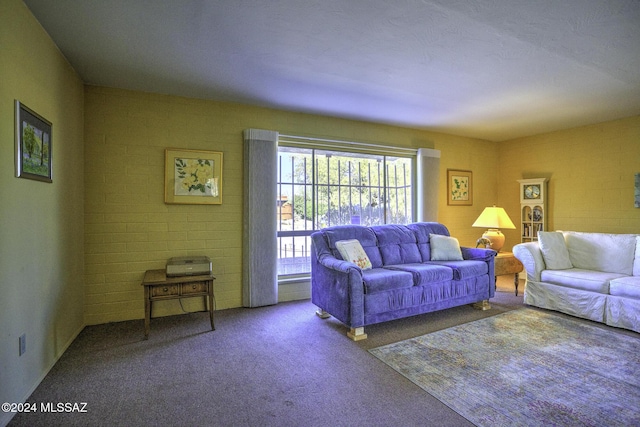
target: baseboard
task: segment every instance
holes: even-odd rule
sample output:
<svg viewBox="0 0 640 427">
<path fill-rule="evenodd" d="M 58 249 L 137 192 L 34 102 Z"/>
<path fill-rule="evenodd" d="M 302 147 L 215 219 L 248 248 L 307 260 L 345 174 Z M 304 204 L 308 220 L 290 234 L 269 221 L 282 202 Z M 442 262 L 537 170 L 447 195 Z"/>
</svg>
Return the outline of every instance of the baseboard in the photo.
<svg viewBox="0 0 640 427">
<path fill-rule="evenodd" d="M 86 326 L 84 323 L 71 337 L 63 346 L 59 353 L 45 370 L 39 378 L 32 387 L 30 387 L 23 397 L 20 403 L 25 403 L 33 393 L 66 351 Z M 0 412 L 0 427 L 6 427 L 16 414 L 17 413 L 5 412 Z"/>
</svg>

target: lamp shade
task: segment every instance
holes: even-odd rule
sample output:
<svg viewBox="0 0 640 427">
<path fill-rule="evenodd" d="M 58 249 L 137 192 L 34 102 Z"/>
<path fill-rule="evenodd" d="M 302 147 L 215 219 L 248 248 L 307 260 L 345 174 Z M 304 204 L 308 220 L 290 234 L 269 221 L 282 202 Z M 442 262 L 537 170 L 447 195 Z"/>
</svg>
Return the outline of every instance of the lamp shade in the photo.
<svg viewBox="0 0 640 427">
<path fill-rule="evenodd" d="M 486 207 L 481 214 L 472 225 L 474 227 L 479 227 L 497 229 L 503 228 L 508 229 L 514 229 L 516 228 L 504 209 L 504 208 L 492 206 L 494 207 Z"/>
</svg>

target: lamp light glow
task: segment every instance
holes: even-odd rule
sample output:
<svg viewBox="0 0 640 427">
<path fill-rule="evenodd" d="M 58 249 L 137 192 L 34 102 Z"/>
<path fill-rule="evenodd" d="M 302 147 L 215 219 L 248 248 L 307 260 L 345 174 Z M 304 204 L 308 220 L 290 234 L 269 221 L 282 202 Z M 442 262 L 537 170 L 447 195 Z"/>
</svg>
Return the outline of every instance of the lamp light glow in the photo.
<svg viewBox="0 0 640 427">
<path fill-rule="evenodd" d="M 499 253 L 504 244 L 505 236 L 498 230 L 501 228 L 510 229 L 514 229 L 516 228 L 504 209 L 504 208 L 494 206 L 492 207 L 486 207 L 473 224 L 472 227 L 479 227 L 488 228 L 488 230 L 481 236 L 491 241 L 491 248 Z"/>
</svg>

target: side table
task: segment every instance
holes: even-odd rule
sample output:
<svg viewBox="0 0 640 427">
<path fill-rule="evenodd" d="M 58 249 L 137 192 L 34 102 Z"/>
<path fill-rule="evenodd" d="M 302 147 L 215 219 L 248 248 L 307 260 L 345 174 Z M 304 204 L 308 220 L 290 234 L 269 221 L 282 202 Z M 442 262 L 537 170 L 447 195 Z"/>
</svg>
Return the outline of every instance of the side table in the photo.
<svg viewBox="0 0 640 427">
<path fill-rule="evenodd" d="M 209 312 L 212 331 L 215 330 L 214 323 L 214 301 L 213 282 L 215 278 L 212 274 L 203 275 L 167 277 L 164 269 L 146 271 L 143 280 L 145 304 L 145 339 L 148 339 L 149 334 L 152 305 L 153 301 L 167 300 L 201 296 L 204 297 L 204 301 L 205 311 Z"/>
<path fill-rule="evenodd" d="M 523 266 L 521 262 L 515 257 L 513 253 L 509 252 L 499 252 L 495 258 L 495 275 L 497 280 L 497 276 L 504 275 L 514 274 L 515 294 L 517 297 L 518 293 L 519 277 L 518 273 L 519 273 L 523 270 Z"/>
</svg>

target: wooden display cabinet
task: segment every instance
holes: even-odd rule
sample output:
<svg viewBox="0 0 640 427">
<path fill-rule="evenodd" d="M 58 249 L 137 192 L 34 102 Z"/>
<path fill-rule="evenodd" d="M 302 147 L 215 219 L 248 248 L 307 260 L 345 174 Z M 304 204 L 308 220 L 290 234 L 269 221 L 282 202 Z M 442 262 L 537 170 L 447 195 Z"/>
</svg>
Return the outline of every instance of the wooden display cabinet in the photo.
<svg viewBox="0 0 640 427">
<path fill-rule="evenodd" d="M 538 237 L 538 232 L 547 230 L 547 218 L 548 214 L 546 205 L 547 191 L 547 178 L 535 178 L 533 179 L 527 179 L 517 180 L 520 184 L 520 197 L 521 209 L 520 214 L 521 236 L 521 241 L 526 242 L 537 241 Z"/>
</svg>

